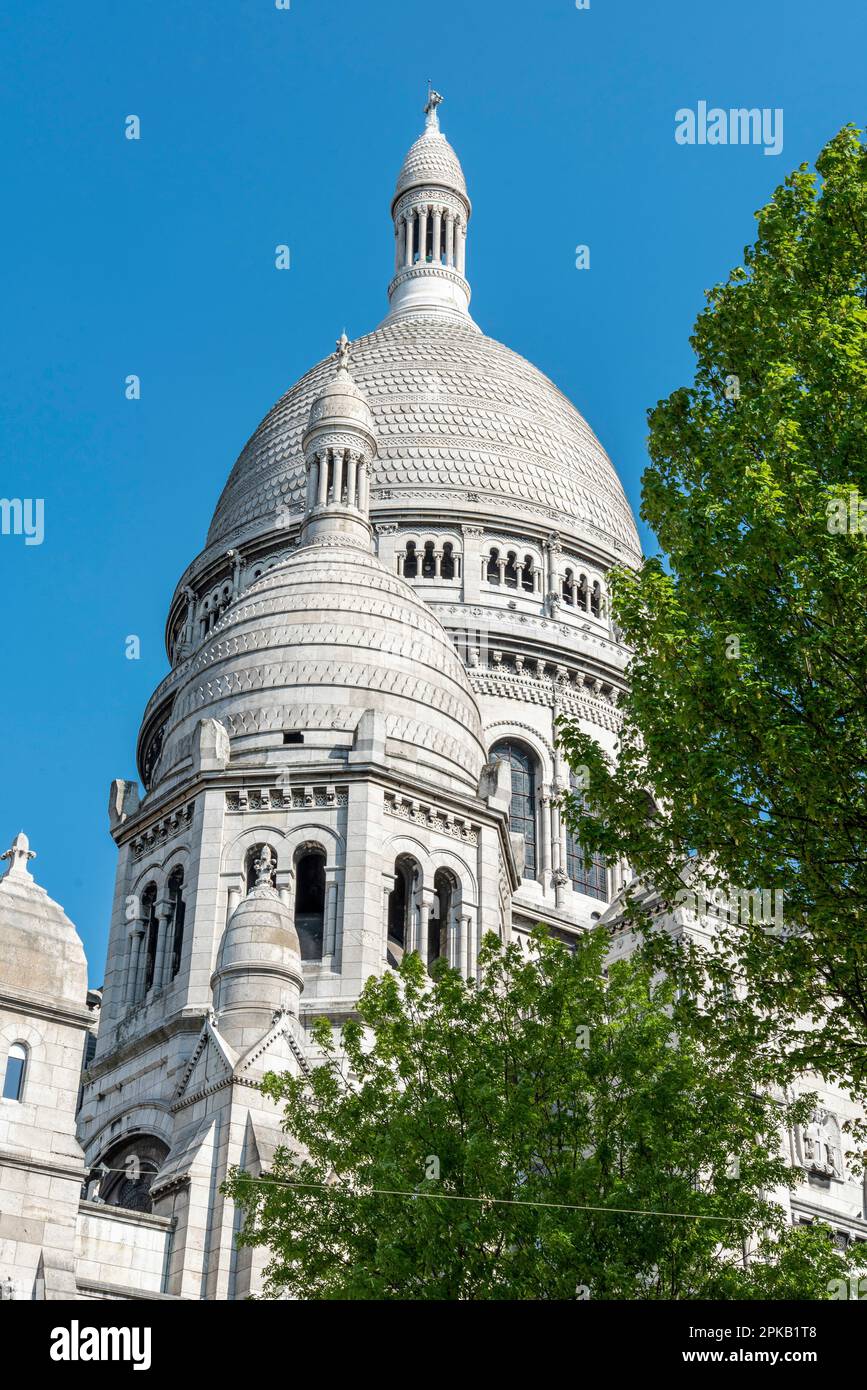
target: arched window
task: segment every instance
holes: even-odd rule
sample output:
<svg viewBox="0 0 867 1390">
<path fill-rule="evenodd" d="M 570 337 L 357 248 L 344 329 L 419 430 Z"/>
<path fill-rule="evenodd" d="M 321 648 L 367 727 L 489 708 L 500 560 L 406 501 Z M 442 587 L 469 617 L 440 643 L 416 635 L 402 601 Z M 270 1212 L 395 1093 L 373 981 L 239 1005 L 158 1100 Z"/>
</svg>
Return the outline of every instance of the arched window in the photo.
<svg viewBox="0 0 867 1390">
<path fill-rule="evenodd" d="M 580 608 L 586 612 L 588 608 L 588 586 L 586 576 L 582 574 L 580 577 L 577 592 L 577 603 Z"/>
<path fill-rule="evenodd" d="M 326 854 L 320 847 L 311 847 L 302 851 L 296 862 L 295 915 L 295 925 L 299 940 L 302 960 L 317 960 L 322 958 L 324 933 L 326 882 Z"/>
<path fill-rule="evenodd" d="M 276 886 L 276 873 L 278 862 L 277 856 L 272 846 L 260 843 L 250 847 L 245 856 L 245 885 L 247 893 L 258 883 L 258 873 L 257 864 L 263 856 L 263 851 L 268 850 L 270 857 L 271 865 L 269 879 L 271 888 Z"/>
<path fill-rule="evenodd" d="M 533 592 L 535 583 L 534 576 L 534 564 L 533 557 L 528 554 L 524 556 L 524 561 L 521 573 L 521 585 L 522 589 L 529 592 Z"/>
<path fill-rule="evenodd" d="M 507 739 L 495 745 L 491 752 L 491 757 L 504 759 L 510 763 L 512 788 L 510 811 L 510 828 L 513 833 L 524 835 L 524 878 L 535 878 L 537 874 L 537 820 L 536 803 L 537 765 L 534 755 L 522 745 Z"/>
<path fill-rule="evenodd" d="M 407 543 L 403 569 L 404 578 L 413 578 L 417 577 L 418 567 L 418 560 L 415 542 L 409 541 Z"/>
<path fill-rule="evenodd" d="M 145 888 L 141 898 L 142 915 L 145 925 L 145 949 L 144 996 L 153 988 L 157 954 L 159 933 L 159 921 L 156 908 L 157 888 L 155 883 L 149 883 Z"/>
<path fill-rule="evenodd" d="M 455 563 L 453 546 L 451 542 L 446 542 L 443 547 L 443 554 L 441 564 L 441 577 L 449 581 L 455 577 Z"/>
<path fill-rule="evenodd" d="M 183 941 L 185 914 L 185 902 L 183 894 L 184 872 L 182 866 L 177 866 L 170 875 L 168 882 L 168 893 L 172 908 L 169 924 L 171 947 L 171 971 L 170 978 L 174 979 L 179 971 Z"/>
<path fill-rule="evenodd" d="M 424 546 L 422 561 L 422 578 L 434 579 L 436 570 L 434 551 L 434 545 L 433 541 L 427 541 Z"/>
<path fill-rule="evenodd" d="M 499 550 L 495 547 L 490 551 L 487 567 L 487 578 L 488 582 L 499 585 L 500 579 Z"/>
<path fill-rule="evenodd" d="M 575 605 L 575 583 L 573 570 L 567 567 L 562 582 L 562 598 L 564 603 L 570 605 Z"/>
<path fill-rule="evenodd" d="M 420 873 L 417 864 L 409 855 L 402 855 L 395 861 L 394 884 L 388 898 L 388 948 L 389 964 L 398 965 L 409 942 L 411 915 L 415 910 L 415 892 L 419 881 Z"/>
<path fill-rule="evenodd" d="M 449 936 L 454 928 L 454 916 L 456 908 L 457 884 L 452 874 L 447 869 L 438 869 L 434 878 L 434 900 L 428 926 L 428 965 L 439 959 L 448 959 L 449 949 Z"/>
<path fill-rule="evenodd" d="M 96 1196 L 107 1205 L 145 1213 L 153 1213 L 150 1192 L 153 1181 L 168 1155 L 168 1146 L 154 1136 L 140 1134 L 124 1140 L 106 1154 L 102 1162 L 90 1176 L 98 1182 L 96 1190 L 88 1189 L 89 1195 Z"/>
<path fill-rule="evenodd" d="M 517 588 L 519 580 L 517 564 L 517 558 L 515 552 L 509 552 L 507 558 L 504 573 L 504 582 L 507 587 Z"/>
<path fill-rule="evenodd" d="M 589 853 L 584 850 L 577 837 L 568 829 L 566 846 L 567 858 L 566 869 L 568 876 L 576 890 L 604 902 L 608 901 L 606 860 L 599 852 Z M 576 802 L 581 802 L 582 807 L 586 807 L 586 796 L 574 772 L 570 770 L 570 787 Z"/>
<path fill-rule="evenodd" d="M 598 617 L 601 616 L 601 587 L 598 581 L 593 582 L 590 598 L 590 610 L 593 615 Z"/>
<path fill-rule="evenodd" d="M 3 1093 L 3 1099 L 20 1102 L 22 1098 L 27 1067 L 28 1051 L 25 1045 L 21 1043 L 13 1043 L 8 1053 L 4 1078 Z"/>
</svg>

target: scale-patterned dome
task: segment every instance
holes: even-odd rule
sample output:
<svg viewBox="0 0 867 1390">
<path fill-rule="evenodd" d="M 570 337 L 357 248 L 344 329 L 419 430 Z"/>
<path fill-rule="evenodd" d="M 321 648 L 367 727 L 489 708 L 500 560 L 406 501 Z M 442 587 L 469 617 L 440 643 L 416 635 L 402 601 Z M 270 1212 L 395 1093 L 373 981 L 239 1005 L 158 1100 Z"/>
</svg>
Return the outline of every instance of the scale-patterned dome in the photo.
<svg viewBox="0 0 867 1390">
<path fill-rule="evenodd" d="M 305 743 L 315 743 L 317 734 L 337 733 L 349 741 L 367 710 L 381 713 L 390 756 L 398 767 L 405 758 L 417 773 L 424 765 L 430 778 L 476 790 L 486 756 L 479 710 L 460 657 L 439 621 L 405 580 L 385 569 L 363 541 L 328 533 L 303 543 L 251 584 L 221 618 L 184 672 L 171 709 L 156 781 L 188 757 L 190 739 L 201 718 L 221 720 L 233 740 L 233 755 L 243 751 L 244 736 L 270 735 L 279 743 L 284 730 L 304 731 Z"/>
<path fill-rule="evenodd" d="M 372 512 L 376 520 L 379 504 L 394 500 L 410 508 L 435 502 L 441 513 L 473 511 L 477 502 L 485 513 L 522 514 L 538 523 L 541 512 L 558 531 L 589 532 L 601 545 L 638 555 L 640 547 L 631 510 L 610 459 L 581 415 L 547 377 L 514 351 L 480 333 L 470 319 L 433 314 L 390 320 L 352 345 L 352 372 L 372 408 L 379 452 L 371 468 Z M 280 514 L 303 507 L 305 476 L 301 443 L 311 404 L 334 373 L 333 356 L 315 366 L 273 407 L 242 451 L 218 503 L 207 540 L 231 542 L 239 533 L 266 528 Z"/>
<path fill-rule="evenodd" d="M 424 132 L 409 149 L 398 176 L 395 193 L 396 198 L 410 188 L 431 183 L 453 189 L 467 197 L 467 188 L 462 168 L 457 155 L 443 134 L 437 130 L 429 129 Z"/>
</svg>

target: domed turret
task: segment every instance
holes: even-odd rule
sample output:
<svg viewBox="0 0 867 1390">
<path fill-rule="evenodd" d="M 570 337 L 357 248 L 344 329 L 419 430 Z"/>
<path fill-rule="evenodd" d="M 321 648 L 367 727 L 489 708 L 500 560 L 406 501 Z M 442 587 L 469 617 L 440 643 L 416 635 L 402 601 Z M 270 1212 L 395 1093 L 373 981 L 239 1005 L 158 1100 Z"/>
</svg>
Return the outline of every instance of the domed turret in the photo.
<svg viewBox="0 0 867 1390">
<path fill-rule="evenodd" d="M 303 983 L 300 948 L 290 909 L 281 899 L 273 886 L 273 864 L 270 850 L 266 845 L 254 865 L 255 883 L 230 917 L 221 942 L 216 970 L 211 981 L 218 1024 L 221 1034 L 236 1051 L 241 1052 L 261 1038 L 268 1028 L 275 1012 L 281 1010 L 297 1015 Z"/>
<path fill-rule="evenodd" d="M 437 109 L 444 98 L 431 89 L 425 109 L 426 127 L 407 154 L 399 174 L 392 206 L 396 244 L 394 277 L 389 288 L 390 319 L 421 313 L 441 313 L 469 322 L 470 289 L 465 274 L 467 224 L 472 210 L 459 158 L 440 130 Z"/>
<path fill-rule="evenodd" d="M 350 344 L 344 332 L 337 344 L 338 372 L 313 401 L 302 443 L 307 479 L 307 505 L 302 541 L 326 534 L 350 536 L 366 544 L 370 542 L 371 530 L 368 518 L 369 481 L 368 470 L 376 452 L 373 416 L 364 393 L 353 380 L 349 370 Z"/>
</svg>

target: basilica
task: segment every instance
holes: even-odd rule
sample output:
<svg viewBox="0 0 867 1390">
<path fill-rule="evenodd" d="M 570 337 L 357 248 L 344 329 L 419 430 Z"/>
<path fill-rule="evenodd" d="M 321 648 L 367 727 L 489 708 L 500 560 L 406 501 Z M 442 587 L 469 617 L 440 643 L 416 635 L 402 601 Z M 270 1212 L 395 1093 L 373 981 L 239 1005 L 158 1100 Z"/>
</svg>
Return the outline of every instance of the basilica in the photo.
<svg viewBox="0 0 867 1390">
<path fill-rule="evenodd" d="M 566 940 L 601 920 L 610 925 L 613 953 L 629 947 L 620 907 L 629 867 L 586 853 L 565 825 L 560 800 L 575 782 L 555 739 L 560 716 L 576 721 L 613 755 L 629 656 L 610 618 L 606 577 L 612 565 L 638 566 L 641 556 L 634 519 L 614 467 L 585 420 L 553 384 L 522 357 L 485 335 L 471 315 L 467 266 L 472 208 L 460 161 L 439 127 L 439 94 L 430 92 L 424 130 L 404 157 L 391 204 L 394 248 L 387 314 L 377 329 L 351 342 L 345 337 L 271 408 L 242 451 L 221 494 L 202 549 L 178 580 L 165 622 L 169 670 L 144 709 L 137 746 L 139 781 L 113 781 L 107 810 L 118 861 L 103 989 L 88 991 L 86 960 L 75 928 L 39 885 L 27 836 L 14 840 L 0 887 L 0 1289 L 4 1298 L 234 1300 L 257 1293 L 264 1255 L 235 1247 L 239 1215 L 220 1189 L 231 1165 L 265 1172 L 281 1137 L 279 1113 L 257 1088 L 267 1070 L 305 1071 L 317 1062 L 309 1028 L 321 1016 L 339 1030 L 367 980 L 414 950 L 473 974 L 483 934 L 518 940 L 540 921 Z M 842 1124 L 855 1112 L 848 1099 L 813 1079 L 823 1098 L 810 1126 L 788 1138 L 805 1182 L 789 1203 L 792 1220 L 829 1220 L 841 1242 L 867 1238 L 862 1180 L 847 1171 Z M 677 911 L 671 930 L 702 930 Z"/>
</svg>

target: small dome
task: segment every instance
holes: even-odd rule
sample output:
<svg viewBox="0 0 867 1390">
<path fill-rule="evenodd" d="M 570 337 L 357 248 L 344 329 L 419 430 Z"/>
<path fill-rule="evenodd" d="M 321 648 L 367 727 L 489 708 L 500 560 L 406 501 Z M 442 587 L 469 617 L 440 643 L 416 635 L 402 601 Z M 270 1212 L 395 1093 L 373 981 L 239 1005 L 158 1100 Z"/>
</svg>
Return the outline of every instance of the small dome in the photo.
<svg viewBox="0 0 867 1390">
<path fill-rule="evenodd" d="M 408 151 L 397 179 L 395 199 L 412 187 L 429 184 L 447 188 L 458 193 L 469 203 L 466 183 L 461 165 L 457 155 L 441 131 L 432 127 L 424 131 Z"/>
<path fill-rule="evenodd" d="M 34 855 L 24 834 L 20 833 L 2 859 L 9 860 L 9 868 L 0 880 L 0 990 L 6 994 L 43 997 L 54 1003 L 84 1009 L 87 995 L 87 965 L 83 946 L 74 926 L 62 909 L 34 880 L 27 866 Z"/>
<path fill-rule="evenodd" d="M 333 429 L 360 429 L 367 435 L 370 446 L 375 450 L 375 432 L 374 419 L 364 391 L 354 380 L 349 370 L 349 342 L 344 333 L 338 341 L 338 366 L 336 374 L 313 400 L 308 417 L 307 428 L 302 443 L 302 448 L 306 449 L 309 441 L 320 432 Z"/>
<path fill-rule="evenodd" d="M 272 887 L 260 884 L 252 888 L 235 909 L 228 923 L 222 940 L 216 973 L 221 975 L 230 970 L 255 969 L 266 966 L 301 982 L 300 946 L 290 910 Z"/>
<path fill-rule="evenodd" d="M 257 882 L 233 912 L 224 932 L 212 981 L 215 1008 L 221 1032 L 231 1046 L 242 1049 L 262 1036 L 275 1012 L 281 1010 L 297 1014 L 303 979 L 299 941 L 290 910 L 270 884 L 274 861 L 267 846 L 254 865 Z"/>
</svg>

